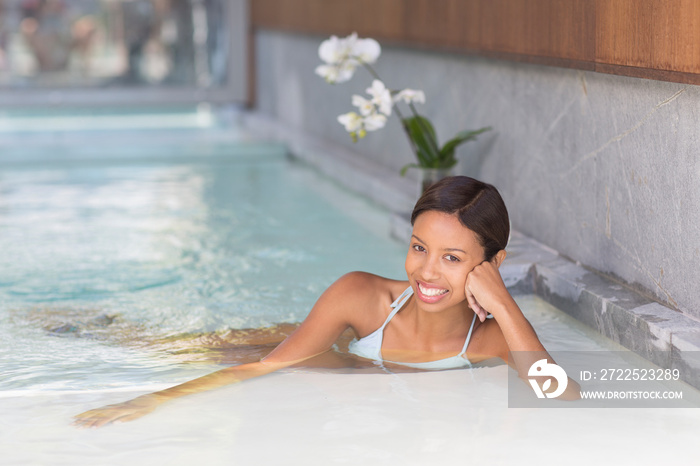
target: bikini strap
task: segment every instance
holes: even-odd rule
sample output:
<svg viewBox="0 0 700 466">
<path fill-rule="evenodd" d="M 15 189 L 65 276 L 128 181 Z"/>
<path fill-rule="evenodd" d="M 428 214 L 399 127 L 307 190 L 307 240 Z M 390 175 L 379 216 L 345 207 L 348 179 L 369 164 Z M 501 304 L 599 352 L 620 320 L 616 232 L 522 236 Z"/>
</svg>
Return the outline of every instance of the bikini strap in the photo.
<svg viewBox="0 0 700 466">
<path fill-rule="evenodd" d="M 476 313 L 474 313 L 474 315 L 468 334 L 465 342 L 461 352 L 459 354 L 460 357 L 465 354 L 472 335 L 473 328 L 476 321 Z"/>
<path fill-rule="evenodd" d="M 413 291 L 411 287 L 409 286 L 400 296 L 396 298 L 396 299 L 391 305 L 392 308 L 400 307 L 404 304 L 403 303 L 399 304 L 408 294 L 408 296 L 412 295 Z"/>
<path fill-rule="evenodd" d="M 408 289 L 403 292 L 391 305 L 393 309 L 383 324 L 380 328 L 382 330 L 391 320 L 402 308 L 408 299 L 412 296 L 413 292 L 412 288 L 409 285 Z"/>
</svg>

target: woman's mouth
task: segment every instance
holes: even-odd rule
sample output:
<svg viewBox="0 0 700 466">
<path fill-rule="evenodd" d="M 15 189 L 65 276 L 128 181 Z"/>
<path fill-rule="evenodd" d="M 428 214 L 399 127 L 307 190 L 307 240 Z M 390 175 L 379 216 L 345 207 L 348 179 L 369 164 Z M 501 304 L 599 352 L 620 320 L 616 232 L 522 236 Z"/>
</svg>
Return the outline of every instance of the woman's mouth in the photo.
<svg viewBox="0 0 700 466">
<path fill-rule="evenodd" d="M 448 292 L 448 290 L 440 288 L 428 286 L 417 281 L 417 294 L 419 299 L 427 303 L 434 303 L 438 301 L 444 297 Z"/>
</svg>

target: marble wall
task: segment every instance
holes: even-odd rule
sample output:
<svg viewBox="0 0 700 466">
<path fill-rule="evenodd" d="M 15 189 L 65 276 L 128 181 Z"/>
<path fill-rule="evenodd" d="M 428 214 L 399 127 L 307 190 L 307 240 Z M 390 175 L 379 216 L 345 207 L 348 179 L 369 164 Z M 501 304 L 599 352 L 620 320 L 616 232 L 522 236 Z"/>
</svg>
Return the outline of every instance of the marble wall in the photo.
<svg viewBox="0 0 700 466">
<path fill-rule="evenodd" d="M 575 261 L 616 278 L 692 316 L 700 319 L 700 140 L 700 87 L 411 49 L 385 47 L 375 69 L 390 88 L 423 88 L 428 100 L 421 110 L 432 120 L 442 141 L 460 130 L 492 125 L 494 130 L 461 147 L 457 171 L 497 185 L 507 203 L 514 227 Z M 361 69 L 350 82 L 330 86 L 313 73 L 318 63 L 317 46 L 325 38 L 263 31 L 256 33 L 257 109 L 300 131 L 347 146 L 359 155 L 396 170 L 414 160 L 396 117 L 383 129 L 354 144 L 335 117 L 351 110 L 351 94 L 363 94 L 372 78 Z"/>
</svg>

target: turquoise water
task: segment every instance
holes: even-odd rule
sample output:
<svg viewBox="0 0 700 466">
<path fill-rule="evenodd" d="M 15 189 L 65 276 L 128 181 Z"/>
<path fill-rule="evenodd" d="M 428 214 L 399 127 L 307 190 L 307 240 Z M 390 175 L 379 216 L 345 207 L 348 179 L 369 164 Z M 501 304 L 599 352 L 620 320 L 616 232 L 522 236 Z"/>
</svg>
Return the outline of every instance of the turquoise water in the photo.
<svg viewBox="0 0 700 466">
<path fill-rule="evenodd" d="M 246 157 L 225 157 L 226 146 L 218 146 L 219 156 L 202 162 L 178 159 L 160 163 L 88 164 L 44 168 L 34 165 L 4 169 L 0 175 L 0 311 L 0 374 L 0 390 L 71 389 L 128 386 L 153 380 L 162 381 L 163 372 L 181 375 L 179 366 L 157 354 L 143 353 L 113 344 L 115 333 L 137 329 L 136 335 L 160 337 L 187 332 L 204 332 L 302 321 L 322 291 L 342 274 L 357 269 L 397 278 L 403 277 L 404 246 L 388 237 L 388 215 L 378 207 L 337 187 L 311 169 L 289 160 L 281 153 Z"/>
</svg>

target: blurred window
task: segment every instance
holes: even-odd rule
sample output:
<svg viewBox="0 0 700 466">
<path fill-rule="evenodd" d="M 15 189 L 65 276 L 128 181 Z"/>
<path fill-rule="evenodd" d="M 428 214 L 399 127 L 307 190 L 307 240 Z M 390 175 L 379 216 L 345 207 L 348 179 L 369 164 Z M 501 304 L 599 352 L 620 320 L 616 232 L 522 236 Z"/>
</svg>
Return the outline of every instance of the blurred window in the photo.
<svg viewBox="0 0 700 466">
<path fill-rule="evenodd" d="M 229 54 L 226 21 L 226 0 L 0 0 L 0 89 L 39 88 L 71 88 L 169 86 L 205 88 L 224 85 L 227 81 L 228 59 Z"/>
</svg>

